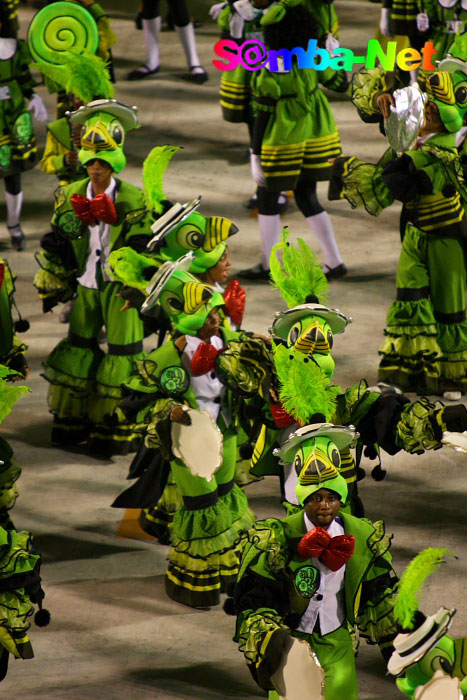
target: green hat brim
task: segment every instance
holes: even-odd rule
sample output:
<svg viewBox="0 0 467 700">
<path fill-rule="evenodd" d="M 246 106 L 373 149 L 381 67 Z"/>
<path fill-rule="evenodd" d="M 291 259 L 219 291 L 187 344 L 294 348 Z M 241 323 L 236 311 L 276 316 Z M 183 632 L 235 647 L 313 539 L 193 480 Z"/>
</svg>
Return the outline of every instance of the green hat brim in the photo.
<svg viewBox="0 0 467 700">
<path fill-rule="evenodd" d="M 353 426 L 341 426 L 328 423 L 315 423 L 300 428 L 292 433 L 282 447 L 274 450 L 274 455 L 278 457 L 285 464 L 290 463 L 293 459 L 299 446 L 307 440 L 319 437 L 327 437 L 335 444 L 339 451 L 347 447 L 354 441 L 358 434 Z"/>
<path fill-rule="evenodd" d="M 147 250 L 152 250 L 159 243 L 178 225 L 185 220 L 188 216 L 199 208 L 201 201 L 201 195 L 196 198 L 184 204 L 177 203 L 170 208 L 164 215 L 160 217 L 152 224 L 151 229 L 154 235 L 147 245 Z"/>
<path fill-rule="evenodd" d="M 272 327 L 273 334 L 286 341 L 291 328 L 296 322 L 308 316 L 313 315 L 324 319 L 329 325 L 334 334 L 342 333 L 348 324 L 352 322 L 352 318 L 346 316 L 337 309 L 332 309 L 318 303 L 307 303 L 292 308 L 283 312 L 277 312 Z"/>
<path fill-rule="evenodd" d="M 125 132 L 129 131 L 138 127 L 139 123 L 137 117 L 137 106 L 130 107 L 114 99 L 107 100 L 102 99 L 92 101 L 86 105 L 79 107 L 76 111 L 69 113 L 70 122 L 73 124 L 83 124 L 92 116 L 100 112 L 110 114 L 120 121 Z"/>
<path fill-rule="evenodd" d="M 156 304 L 163 289 L 172 276 L 177 271 L 182 271 L 187 272 L 192 263 L 194 257 L 191 251 L 174 262 L 167 261 L 159 268 L 151 279 L 146 288 L 148 295 L 141 308 L 141 313 L 146 313 Z"/>
</svg>

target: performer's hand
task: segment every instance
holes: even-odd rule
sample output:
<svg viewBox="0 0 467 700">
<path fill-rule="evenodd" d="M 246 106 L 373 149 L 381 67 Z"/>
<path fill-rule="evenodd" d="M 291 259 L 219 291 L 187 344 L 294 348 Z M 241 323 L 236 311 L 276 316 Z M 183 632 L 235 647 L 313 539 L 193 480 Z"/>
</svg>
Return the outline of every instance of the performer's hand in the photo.
<svg viewBox="0 0 467 700">
<path fill-rule="evenodd" d="M 79 194 L 73 194 L 70 199 L 72 206 L 74 212 L 78 218 L 82 221 L 88 226 L 94 226 L 96 222 L 90 207 L 91 203 L 89 199 L 83 195 Z"/>
<path fill-rule="evenodd" d="M 33 117 L 39 121 L 44 122 L 48 120 L 48 115 L 47 110 L 44 103 L 42 99 L 38 94 L 34 93 L 29 102 L 28 109 L 33 112 Z"/>
<path fill-rule="evenodd" d="M 379 26 L 381 34 L 386 37 L 391 37 L 390 27 L 389 29 L 390 12 L 389 8 L 382 8 L 381 11 L 380 24 Z"/>
<path fill-rule="evenodd" d="M 416 19 L 417 29 L 421 32 L 425 32 L 429 29 L 430 25 L 429 18 L 428 14 L 425 12 L 423 12 L 418 14 Z"/>
<path fill-rule="evenodd" d="M 328 33 L 325 44 L 325 48 L 331 56 L 332 56 L 335 49 L 339 48 L 340 44 L 338 40 L 330 33 Z"/>
<path fill-rule="evenodd" d="M 103 193 L 95 196 L 90 205 L 92 213 L 96 219 L 110 225 L 116 225 L 118 217 L 114 203 L 107 194 Z"/>
<path fill-rule="evenodd" d="M 191 425 L 191 419 L 186 410 L 186 407 L 179 405 L 175 405 L 170 414 L 170 420 L 179 424 L 188 426 Z"/>
<path fill-rule="evenodd" d="M 250 163 L 252 175 L 255 182 L 258 186 L 266 187 L 266 179 L 261 163 L 261 156 L 254 154 L 250 149 Z"/>
<path fill-rule="evenodd" d="M 65 161 L 66 165 L 73 165 L 77 163 L 78 161 L 78 155 L 76 151 L 69 151 L 65 156 Z"/>
<path fill-rule="evenodd" d="M 234 323 L 239 326 L 241 325 L 245 309 L 246 299 L 246 291 L 235 278 L 229 282 L 224 293 L 224 299 L 228 316 L 229 316 Z"/>
<path fill-rule="evenodd" d="M 218 350 L 211 344 L 202 342 L 197 348 L 192 357 L 191 370 L 192 374 L 197 377 L 204 375 L 214 369 L 217 357 L 225 348 Z"/>
<path fill-rule="evenodd" d="M 383 93 L 377 98 L 376 103 L 384 118 L 388 118 L 391 112 L 390 107 L 395 106 L 395 102 L 393 96 L 389 93 Z"/>
<path fill-rule="evenodd" d="M 209 14 L 214 21 L 217 21 L 218 18 L 223 9 L 227 6 L 227 2 L 220 2 L 211 6 L 210 11 L 209 9 Z"/>
<path fill-rule="evenodd" d="M 75 125 L 75 126 L 72 131 L 71 136 L 71 141 L 74 147 L 78 148 L 78 150 L 81 146 L 81 136 L 82 126 L 80 125 Z"/>
</svg>

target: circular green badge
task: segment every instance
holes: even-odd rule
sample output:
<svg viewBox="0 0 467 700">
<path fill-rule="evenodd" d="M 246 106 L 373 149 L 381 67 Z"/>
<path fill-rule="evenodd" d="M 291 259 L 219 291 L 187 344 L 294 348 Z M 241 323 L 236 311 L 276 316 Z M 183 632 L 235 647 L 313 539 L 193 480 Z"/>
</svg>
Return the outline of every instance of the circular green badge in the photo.
<svg viewBox="0 0 467 700">
<path fill-rule="evenodd" d="M 58 217 L 57 225 L 61 234 L 66 238 L 72 240 L 80 238 L 84 235 L 87 227 L 76 215 L 73 211 L 66 211 Z"/>
<path fill-rule="evenodd" d="M 162 389 L 167 393 L 173 395 L 180 395 L 185 393 L 189 386 L 190 382 L 189 376 L 187 372 L 184 368 L 176 366 L 171 366 L 163 370 L 159 378 L 159 381 Z"/>
<path fill-rule="evenodd" d="M 310 600 L 319 588 L 320 584 L 320 573 L 318 569 L 313 566 L 308 565 L 303 567 L 302 567 L 296 571 L 294 581 L 295 587 L 300 596 Z"/>
</svg>

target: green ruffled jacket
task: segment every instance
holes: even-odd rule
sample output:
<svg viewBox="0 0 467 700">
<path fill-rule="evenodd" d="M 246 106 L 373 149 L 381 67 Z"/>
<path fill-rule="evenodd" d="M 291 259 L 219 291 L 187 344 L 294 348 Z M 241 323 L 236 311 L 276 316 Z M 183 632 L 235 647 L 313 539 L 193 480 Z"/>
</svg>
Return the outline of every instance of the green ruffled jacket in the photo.
<svg viewBox="0 0 467 700">
<path fill-rule="evenodd" d="M 233 594 L 234 609 L 238 617 L 235 638 L 257 683 L 266 690 L 272 689 L 270 678 L 277 669 L 286 637 L 293 633 L 307 608 L 309 600 L 303 597 L 296 582 L 300 580 L 300 570 L 311 565 L 311 560 L 299 558 L 297 551 L 298 543 L 307 532 L 302 511 L 281 520 L 271 518 L 257 522 L 250 531 L 244 551 L 240 570 Z M 345 532 L 355 537 L 355 552 L 346 565 L 345 576 L 345 604 L 347 625 L 351 628 L 356 627 L 360 636 L 372 644 L 378 643 L 382 649 L 390 645 L 398 630 L 393 615 L 394 600 L 393 588 L 397 580 L 389 551 L 392 536 L 386 534 L 382 520 L 374 523 L 366 519 L 340 514 Z"/>
<path fill-rule="evenodd" d="M 171 448 L 171 432 L 170 413 L 175 405 L 186 405 L 198 410 L 198 405 L 190 383 L 190 376 L 183 364 L 181 351 L 174 340 L 169 340 L 161 347 L 150 353 L 142 360 L 136 362 L 138 373 L 124 385 L 125 398 L 116 410 L 116 415 L 145 424 L 145 443 L 146 447 L 160 450 L 163 457 L 169 460 L 173 459 Z M 216 363 L 216 373 L 227 388 L 224 400 L 233 424 L 236 428 L 240 423 L 240 415 L 246 400 L 259 396 L 261 401 L 265 401 L 269 395 L 270 378 L 273 365 L 270 349 L 263 340 L 250 337 L 247 333 L 221 328 L 220 333 L 227 348 L 218 357 Z"/>
<path fill-rule="evenodd" d="M 32 550 L 32 536 L 27 532 L 17 532 L 13 530 L 6 530 L 0 527 L 0 670 L 2 674 L 6 671 L 4 655 L 10 653 L 16 658 L 33 658 L 34 654 L 27 632 L 30 626 L 29 618 L 34 614 L 34 607 L 33 603 L 41 601 L 44 595 L 40 585 L 40 556 Z"/>
<path fill-rule="evenodd" d="M 72 298 L 76 285 L 76 279 L 83 272 L 87 258 L 89 239 L 89 228 L 74 213 L 71 203 L 71 196 L 75 194 L 86 196 L 89 177 L 59 188 L 55 194 L 55 209 L 51 224 L 53 233 L 45 235 L 41 241 L 42 249 L 36 255 L 36 259 L 41 268 L 36 274 L 33 284 L 38 290 L 44 306 L 44 311 L 48 311 L 59 302 L 64 302 Z M 134 186 L 116 178 L 117 194 L 114 202 L 118 217 L 117 223 L 110 228 L 110 251 L 128 245 L 138 250 L 144 249 L 151 235 L 151 224 L 153 220 L 145 205 L 143 192 Z"/>
<path fill-rule="evenodd" d="M 467 225 L 464 208 L 467 198 L 467 190 L 460 159 L 455 144 L 455 134 L 438 133 L 415 150 L 408 151 L 399 157 L 393 149 L 389 148 L 377 164 L 366 163 L 354 157 L 340 157 L 335 160 L 331 176 L 328 195 L 330 200 L 347 199 L 353 208 L 363 206 L 369 214 L 376 216 L 397 199 L 405 203 L 408 220 L 426 234 L 434 233 L 438 236 L 462 236 L 467 234 Z"/>
<path fill-rule="evenodd" d="M 27 366 L 24 354 L 27 349 L 27 345 L 20 341 L 16 333 L 11 311 L 15 289 L 13 274 L 6 260 L 0 257 L 0 278 L 3 273 L 3 281 L 0 281 L 0 364 L 4 365 L 16 371 L 23 372 Z"/>
</svg>

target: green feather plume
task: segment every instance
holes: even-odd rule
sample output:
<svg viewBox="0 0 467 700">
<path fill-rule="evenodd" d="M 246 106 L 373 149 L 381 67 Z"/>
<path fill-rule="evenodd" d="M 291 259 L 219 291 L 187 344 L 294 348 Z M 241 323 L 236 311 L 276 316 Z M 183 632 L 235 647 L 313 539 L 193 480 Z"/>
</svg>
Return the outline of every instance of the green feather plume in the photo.
<svg viewBox="0 0 467 700">
<path fill-rule="evenodd" d="M 59 52 L 53 52 L 53 64 L 42 62 L 33 63 L 31 67 L 38 69 L 45 77 L 57 84 L 69 94 L 73 94 L 85 103 L 98 98 L 111 99 L 115 93 L 115 88 L 111 82 L 105 61 L 87 50 L 80 50 L 71 48 L 67 51 Z"/>
<path fill-rule="evenodd" d="M 290 234 L 288 228 L 284 227 L 281 236 L 281 241 L 273 247 L 270 258 L 270 272 L 273 286 L 279 289 L 282 297 L 290 308 L 305 303 L 308 295 L 315 295 L 321 303 L 327 299 L 328 285 L 327 279 L 321 269 L 315 254 L 305 241 L 299 238 L 296 247 L 287 241 Z M 279 258 L 282 252 L 282 260 Z"/>
<path fill-rule="evenodd" d="M 159 265 L 153 258 L 139 253 L 129 247 L 123 247 L 112 252 L 109 257 L 110 274 L 114 280 L 126 285 L 140 290 L 145 292 L 150 276 L 143 275 L 149 266 L 153 268 L 151 276 L 155 273 Z"/>
<path fill-rule="evenodd" d="M 331 421 L 335 413 L 337 396 L 342 393 L 342 389 L 338 386 L 331 383 L 320 367 L 315 364 L 311 358 L 305 363 L 306 356 L 301 353 L 297 353 L 281 344 L 274 347 L 274 361 L 278 377 L 281 385 L 280 394 L 280 399 L 286 411 L 303 425 L 308 424 L 313 416 L 318 413 L 324 414 L 326 421 Z"/>
<path fill-rule="evenodd" d="M 421 552 L 409 563 L 396 587 L 397 594 L 394 609 L 394 616 L 401 626 L 405 629 L 412 629 L 415 614 L 419 608 L 419 601 L 423 587 L 427 578 L 438 569 L 441 564 L 445 562 L 444 556 L 448 555 L 455 556 L 448 549 L 438 548 L 427 548 Z"/>
<path fill-rule="evenodd" d="M 22 385 L 18 386 L 7 383 L 6 378 L 15 375 L 19 375 L 19 373 L 8 368 L 0 364 L 0 423 L 8 416 L 16 402 L 24 395 L 31 392 L 30 388 Z"/>
<path fill-rule="evenodd" d="M 145 160 L 143 166 L 143 177 L 145 197 L 146 204 L 151 211 L 161 214 L 164 209 L 162 202 L 167 199 L 163 190 L 163 177 L 168 166 L 173 156 L 181 148 L 177 146 L 166 145 L 153 148 Z"/>
</svg>

